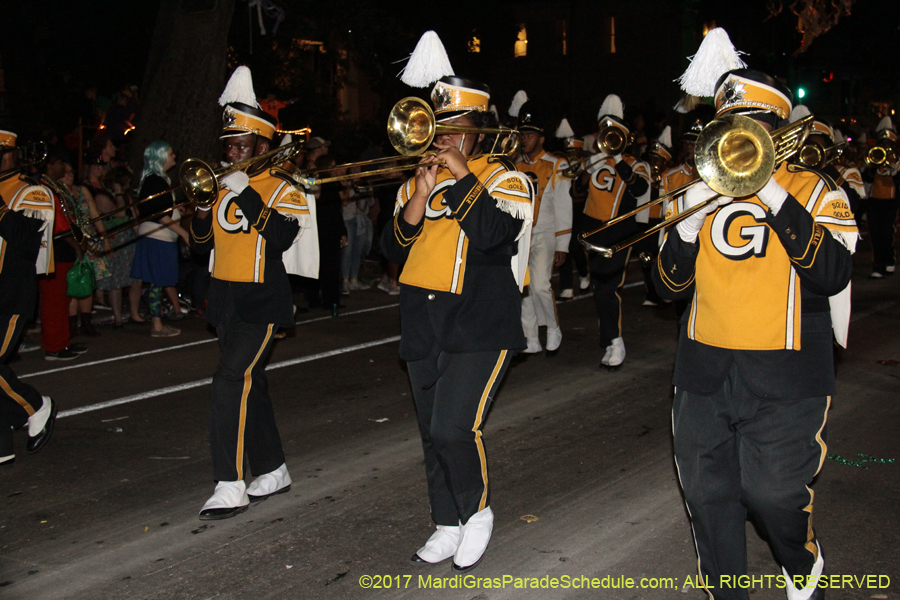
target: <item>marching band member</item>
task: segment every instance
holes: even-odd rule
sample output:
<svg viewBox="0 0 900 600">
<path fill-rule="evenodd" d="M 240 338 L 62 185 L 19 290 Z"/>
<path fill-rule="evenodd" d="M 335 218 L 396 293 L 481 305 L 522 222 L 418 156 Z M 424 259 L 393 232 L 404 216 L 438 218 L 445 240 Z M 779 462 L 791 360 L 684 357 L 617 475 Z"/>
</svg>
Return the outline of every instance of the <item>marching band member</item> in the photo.
<svg viewBox="0 0 900 600">
<path fill-rule="evenodd" d="M 509 112 L 511 116 L 518 118 L 518 129 L 521 133 L 521 143 L 515 168 L 530 178 L 535 189 L 532 234 L 528 260 L 530 281 L 526 294 L 522 297 L 522 323 L 527 343 L 526 353 L 539 353 L 542 349 L 538 334 L 538 326 L 547 326 L 546 356 L 551 357 L 557 355 L 562 339 L 562 335 L 550 280 L 554 267 L 562 266 L 568 252 L 572 228 L 572 204 L 569 192 L 571 180 L 561 176 L 560 172 L 568 167 L 567 160 L 547 152 L 543 147 L 545 123 L 539 119 L 546 118 L 534 102 L 526 100 L 522 105 L 514 103 Z"/>
<path fill-rule="evenodd" d="M 869 277 L 880 279 L 895 272 L 894 235 L 894 226 L 898 210 L 897 186 L 898 164 L 885 160 L 882 164 L 869 166 L 864 175 L 871 183 L 866 209 L 873 253 L 873 270 Z M 898 136 L 890 118 L 886 116 L 879 123 L 876 129 L 877 146 L 896 152 Z"/>
<path fill-rule="evenodd" d="M 250 503 L 290 490 L 291 484 L 267 386 L 264 368 L 277 328 L 293 326 L 293 301 L 286 268 L 295 259 L 318 263 L 315 237 L 305 233 L 314 228 L 308 198 L 288 180 L 273 176 L 266 169 L 251 178 L 240 170 L 225 177 L 216 202 L 209 208 L 199 208 L 191 224 L 192 247 L 202 252 L 213 248 L 207 320 L 216 328 L 223 354 L 213 378 L 210 436 L 215 492 L 200 511 L 200 520 L 226 519 L 246 511 Z M 222 136 L 226 161 L 232 164 L 269 151 L 277 121 L 257 106 L 249 68 L 237 67 L 219 101 L 224 107 Z M 255 479 L 248 487 L 244 481 L 244 449 Z M 297 239 L 307 241 L 312 241 L 302 248 Z"/>
<path fill-rule="evenodd" d="M 17 346 L 26 322 L 35 318 L 38 299 L 38 275 L 53 272 L 52 239 L 55 209 L 51 194 L 45 187 L 36 184 L 15 169 L 17 162 L 16 133 L 0 130 L 0 171 L 8 172 L 0 181 L 0 328 L 0 434 L 0 464 L 14 462 L 13 430 L 28 425 L 27 452 L 38 452 L 50 439 L 57 412 L 57 405 L 50 397 L 41 395 L 35 388 L 19 380 L 6 362 Z"/>
<path fill-rule="evenodd" d="M 454 572 L 466 572 L 479 564 L 490 540 L 493 526 L 488 470 L 482 431 L 485 419 L 513 355 L 526 346 L 521 323 L 521 293 L 525 277 L 531 221 L 533 189 L 529 180 L 502 157 L 472 157 L 480 146 L 490 148 L 483 134 L 439 133 L 433 143 L 439 154 L 423 159 L 415 175 L 398 192 L 393 225 L 383 232 L 381 244 L 388 260 L 405 264 L 400 279 L 401 340 L 399 357 L 407 363 L 423 446 L 432 518 L 438 529 L 411 558 L 413 563 L 438 563 L 452 557 Z M 436 117 L 441 124 L 484 127 L 495 120 L 488 111 L 489 89 L 481 83 L 455 76 L 436 33 L 423 35 L 404 70 L 402 81 L 421 88 L 437 80 L 430 94 Z"/>
<path fill-rule="evenodd" d="M 648 145 L 645 155 L 651 173 L 650 188 L 638 201 L 638 207 L 660 197 L 662 178 L 664 172 L 672 160 L 671 127 L 667 125 L 657 139 L 652 141 Z M 662 235 L 653 235 L 645 238 L 636 244 L 634 248 L 640 258 L 639 262 L 644 276 L 646 292 L 642 306 L 656 307 L 663 301 L 656 292 L 652 282 L 651 275 L 652 265 L 657 256 Z M 645 225 L 645 229 L 650 229 L 662 221 L 664 213 L 663 207 L 658 203 L 636 215 L 636 222 Z"/>
<path fill-rule="evenodd" d="M 584 178 L 589 177 L 589 188 L 583 216 L 583 230 L 595 229 L 604 222 L 636 209 L 638 199 L 648 191 L 650 183 L 649 165 L 619 151 L 611 157 L 602 151 L 590 157 Z M 606 348 L 600 364 L 611 370 L 618 369 L 623 363 L 626 355 L 621 324 L 621 299 L 618 292 L 624 282 L 625 272 L 630 250 L 607 259 L 595 253 L 589 256 L 589 266 L 599 324 L 600 346 Z M 598 114 L 598 136 L 605 132 L 614 131 L 624 140 L 628 139 L 630 132 L 624 120 L 622 103 L 618 96 L 611 94 L 604 101 Z M 633 218 L 597 233 L 592 242 L 608 247 L 633 232 L 636 226 Z"/>
<path fill-rule="evenodd" d="M 576 137 L 567 119 L 563 117 L 555 133 L 555 137 L 562 141 L 570 167 L 565 175 L 570 181 L 569 190 L 570 200 L 572 204 L 572 232 L 570 236 L 569 250 L 562 265 L 558 266 L 560 293 L 558 297 L 560 301 L 571 300 L 574 296 L 572 266 L 574 262 L 579 274 L 579 289 L 584 290 L 590 286 L 590 277 L 587 265 L 587 260 L 584 247 L 579 243 L 577 237 L 580 232 L 579 225 L 582 216 L 587 195 L 587 189 L 585 185 L 576 185 L 580 182 L 579 175 L 584 167 L 587 155 L 584 151 L 584 140 Z"/>
<path fill-rule="evenodd" d="M 841 149 L 837 158 L 832 164 L 838 175 L 836 182 L 847 194 L 850 202 L 851 211 L 859 218 L 858 210 L 866 195 L 865 187 L 861 173 L 856 167 L 849 163 L 847 158 L 849 154 Z M 835 144 L 847 144 L 840 130 L 834 128 L 834 136 L 833 140 Z"/>
<path fill-rule="evenodd" d="M 825 460 L 825 421 L 835 387 L 831 328 L 840 344 L 846 345 L 852 253 L 858 236 L 845 194 L 829 180 L 809 169 L 782 162 L 757 194 L 737 199 L 722 197 L 670 229 L 656 264 L 653 279 L 662 297 L 693 299 L 683 318 L 675 364 L 673 417 L 674 453 L 696 544 L 699 571 L 705 581 L 719 582 L 721 575 L 741 576 L 747 573 L 745 527 L 748 516 L 758 526 L 789 582 L 796 576 L 820 576 L 824 562 L 812 523 L 813 493 L 809 486 Z M 745 68 L 723 29 L 710 30 L 682 79 L 682 88 L 695 96 L 714 96 L 718 116 L 737 113 L 754 119 L 769 132 L 791 112 L 791 91 L 764 73 Z M 686 210 L 715 195 L 704 182 L 693 186 L 673 211 Z M 788 600 L 821 599 L 815 580 L 808 587 L 787 585 Z M 714 599 L 749 599 L 747 588 L 719 587 L 706 590 Z M 731 65 L 724 74 L 708 65 Z"/>
</svg>

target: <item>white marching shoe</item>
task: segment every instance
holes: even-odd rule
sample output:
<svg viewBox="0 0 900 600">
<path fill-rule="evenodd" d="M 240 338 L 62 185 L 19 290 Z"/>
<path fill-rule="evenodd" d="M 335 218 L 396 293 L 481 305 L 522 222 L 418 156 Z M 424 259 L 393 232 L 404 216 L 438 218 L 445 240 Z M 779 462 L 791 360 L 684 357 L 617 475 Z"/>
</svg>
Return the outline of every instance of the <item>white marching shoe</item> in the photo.
<svg viewBox="0 0 900 600">
<path fill-rule="evenodd" d="M 522 354 L 536 354 L 542 352 L 543 349 L 538 338 L 527 338 L 527 348 L 521 351 Z"/>
<path fill-rule="evenodd" d="M 247 494 L 251 503 L 262 501 L 273 495 L 281 494 L 290 491 L 292 481 L 285 464 L 282 464 L 279 468 L 274 471 L 258 476 L 247 488 Z"/>
<path fill-rule="evenodd" d="M 244 481 L 219 481 L 216 486 L 214 494 L 204 505 L 199 515 L 200 520 L 217 520 L 230 518 L 247 511 L 250 502 Z"/>
<path fill-rule="evenodd" d="M 491 538 L 494 516 L 489 506 L 469 518 L 468 522 L 460 527 L 461 533 L 459 546 L 453 559 L 452 570 L 459 573 L 466 572 L 476 567 L 482 559 Z"/>
<path fill-rule="evenodd" d="M 558 354 L 562 339 L 562 332 L 560 327 L 552 327 L 548 326 L 547 331 L 547 338 L 546 351 L 545 353 L 547 357 L 553 357 Z"/>
<path fill-rule="evenodd" d="M 410 561 L 414 564 L 421 564 L 425 563 L 436 564 L 454 556 L 456 554 L 460 539 L 460 526 L 444 526 L 438 525 L 434 534 L 426 541 L 425 545 L 421 548 L 411 557 Z"/>
<path fill-rule="evenodd" d="M 606 352 L 600 364 L 611 370 L 617 370 L 624 362 L 626 354 L 623 338 L 619 337 L 612 340 L 611 345 L 607 347 Z"/>
<path fill-rule="evenodd" d="M 579 286 L 581 290 L 586 290 L 590 287 L 591 283 L 591 277 L 589 273 L 588 275 L 579 278 Z"/>
<path fill-rule="evenodd" d="M 560 299 L 572 299 L 573 297 L 573 291 L 570 287 L 565 289 L 561 290 L 558 297 Z"/>
</svg>

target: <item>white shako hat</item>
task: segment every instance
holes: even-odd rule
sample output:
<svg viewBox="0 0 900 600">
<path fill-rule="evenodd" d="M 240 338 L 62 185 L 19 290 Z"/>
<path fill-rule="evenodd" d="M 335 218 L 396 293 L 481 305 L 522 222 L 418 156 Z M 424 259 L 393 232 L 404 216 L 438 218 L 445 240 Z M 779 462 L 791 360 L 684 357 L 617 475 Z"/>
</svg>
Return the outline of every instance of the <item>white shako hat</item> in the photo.
<svg viewBox="0 0 900 600">
<path fill-rule="evenodd" d="M 890 116 L 884 116 L 876 127 L 876 139 L 885 139 L 895 143 L 898 139 L 898 136 L 891 119 Z"/>
<path fill-rule="evenodd" d="M 619 96 L 610 93 L 604 100 L 598 112 L 597 120 L 599 128 L 603 128 L 609 126 L 613 126 L 622 130 L 626 136 L 631 132 L 624 119 L 624 113 L 623 104 Z"/>
<path fill-rule="evenodd" d="M 221 138 L 230 137 L 252 133 L 272 141 L 277 125 L 277 119 L 259 108 L 253 86 L 252 75 L 249 68 L 245 66 L 240 66 L 235 69 L 219 99 L 219 104 L 224 107 L 223 116 L 223 126 Z"/>
<path fill-rule="evenodd" d="M 666 162 L 670 161 L 672 158 L 671 148 L 672 150 L 671 128 L 668 124 L 662 132 L 657 140 L 655 140 L 647 147 L 647 153 L 652 154 L 657 154 Z"/>
<path fill-rule="evenodd" d="M 809 135 L 821 135 L 827 137 L 833 144 L 835 141 L 834 131 L 831 126 L 819 119 L 814 119 Z M 800 104 L 792 108 L 789 118 L 789 123 L 794 123 L 812 114 L 807 106 Z"/>
</svg>

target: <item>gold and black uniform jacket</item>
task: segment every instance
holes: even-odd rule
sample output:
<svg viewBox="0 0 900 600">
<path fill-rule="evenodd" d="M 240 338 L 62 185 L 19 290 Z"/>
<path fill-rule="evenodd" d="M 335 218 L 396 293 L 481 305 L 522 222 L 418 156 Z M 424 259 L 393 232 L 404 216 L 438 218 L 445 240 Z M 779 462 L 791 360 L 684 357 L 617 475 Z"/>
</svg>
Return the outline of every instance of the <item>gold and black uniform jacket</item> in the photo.
<svg viewBox="0 0 900 600">
<path fill-rule="evenodd" d="M 692 298 L 691 304 L 682 317 L 682 333 L 679 340 L 674 379 L 675 386 L 703 396 L 717 391 L 734 362 L 751 392 L 761 397 L 800 398 L 834 394 L 831 317 L 828 297 L 843 291 L 853 273 L 850 250 L 858 232 L 845 195 L 828 176 L 797 166 L 782 163 L 773 177 L 789 194 L 775 217 L 756 196 L 737 199 L 708 215 L 696 242 L 688 244 L 681 239 L 676 228 L 670 229 L 653 271 L 654 285 L 661 296 L 669 299 Z M 669 211 L 676 214 L 683 206 L 680 198 Z"/>
<path fill-rule="evenodd" d="M 585 202 L 582 224 L 582 230 L 591 230 L 599 227 L 602 223 L 629 212 L 636 208 L 638 198 L 646 193 L 650 184 L 650 174 L 648 165 L 630 156 L 626 156 L 618 163 L 611 157 L 592 161 L 582 178 L 589 178 L 588 196 Z M 597 233 L 590 237 L 590 242 L 602 246 L 611 246 L 636 232 L 638 228 L 635 218 L 631 218 Z"/>
<path fill-rule="evenodd" d="M 36 262 L 42 242 L 41 230 L 45 223 L 42 219 L 30 216 L 29 213 L 53 208 L 52 199 L 45 189 L 15 171 L 0 181 L 0 195 L 3 199 L 0 209 L 0 315 L 19 314 L 31 320 L 35 315 L 38 296 Z"/>
<path fill-rule="evenodd" d="M 410 179 L 398 192 L 393 224 L 385 228 L 381 241 L 386 257 L 395 263 L 404 263 L 400 300 L 402 333 L 399 356 L 407 362 L 425 357 L 436 342 L 447 352 L 466 352 L 524 348 L 526 344 L 521 324 L 521 297 L 511 266 L 511 257 L 517 253 L 517 240 L 530 220 L 533 189 L 527 177 L 515 171 L 506 159 L 483 157 L 467 162 L 471 173 L 458 182 L 447 169 L 439 170 L 436 185 L 429 199 L 422 221 L 412 226 L 403 219 L 404 207 L 415 192 L 415 179 Z"/>
<path fill-rule="evenodd" d="M 194 218 L 191 223 L 192 247 L 201 252 L 214 248 L 207 319 L 216 326 L 225 307 L 220 305 L 231 291 L 240 317 L 249 323 L 272 323 L 286 327 L 293 323 L 293 305 L 291 289 L 281 255 L 294 243 L 300 228 L 300 219 L 308 217 L 309 211 L 304 194 L 289 182 L 265 172 L 250 179 L 250 185 L 238 195 L 223 188 L 207 219 Z"/>
</svg>

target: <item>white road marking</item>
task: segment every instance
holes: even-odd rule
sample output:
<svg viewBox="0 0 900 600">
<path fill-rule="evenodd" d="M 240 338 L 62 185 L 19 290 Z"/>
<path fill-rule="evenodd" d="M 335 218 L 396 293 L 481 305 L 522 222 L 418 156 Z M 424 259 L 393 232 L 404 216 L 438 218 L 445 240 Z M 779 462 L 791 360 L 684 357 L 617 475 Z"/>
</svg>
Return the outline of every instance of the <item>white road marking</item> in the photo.
<svg viewBox="0 0 900 600">
<path fill-rule="evenodd" d="M 56 418 L 62 418 L 147 399 L 204 386 L 211 384 L 213 378 L 206 378 L 182 384 L 157 389 L 108 401 L 59 412 Z M 393 336 L 391 337 L 346 347 L 271 364 L 265 369 L 268 371 L 313 361 L 372 347 L 399 341 L 401 336 Z"/>
</svg>

